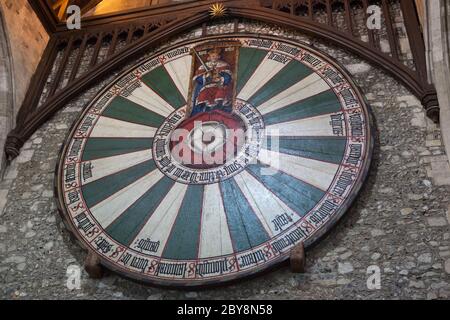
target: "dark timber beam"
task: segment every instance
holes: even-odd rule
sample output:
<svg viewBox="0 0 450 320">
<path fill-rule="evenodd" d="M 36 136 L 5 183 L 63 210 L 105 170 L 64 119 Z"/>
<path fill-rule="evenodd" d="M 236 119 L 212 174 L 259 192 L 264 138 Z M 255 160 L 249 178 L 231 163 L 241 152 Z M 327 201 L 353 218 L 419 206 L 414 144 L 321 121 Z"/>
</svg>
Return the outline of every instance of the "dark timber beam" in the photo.
<svg viewBox="0 0 450 320">
<path fill-rule="evenodd" d="M 104 0 L 58 0 L 54 1 L 50 0 L 47 0 L 47 4 L 51 9 L 59 21 L 64 21 L 67 16 L 67 8 L 72 5 L 75 5 L 81 8 L 81 13 L 84 14 L 96 6 Z"/>
</svg>

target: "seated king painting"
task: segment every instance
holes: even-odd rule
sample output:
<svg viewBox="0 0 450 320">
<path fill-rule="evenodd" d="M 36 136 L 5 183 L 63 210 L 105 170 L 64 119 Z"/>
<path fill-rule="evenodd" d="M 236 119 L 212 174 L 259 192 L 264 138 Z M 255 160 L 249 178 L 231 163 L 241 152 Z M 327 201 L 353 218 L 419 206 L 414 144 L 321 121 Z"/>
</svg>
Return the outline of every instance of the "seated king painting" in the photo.
<svg viewBox="0 0 450 320">
<path fill-rule="evenodd" d="M 216 43 L 214 44 L 204 45 L 193 49 L 193 74 L 191 87 L 190 112 L 188 112 L 188 117 L 193 117 L 201 113 L 215 111 L 220 111 L 228 113 L 232 113 L 235 96 L 235 84 L 237 61 L 239 51 L 235 43 Z"/>
</svg>

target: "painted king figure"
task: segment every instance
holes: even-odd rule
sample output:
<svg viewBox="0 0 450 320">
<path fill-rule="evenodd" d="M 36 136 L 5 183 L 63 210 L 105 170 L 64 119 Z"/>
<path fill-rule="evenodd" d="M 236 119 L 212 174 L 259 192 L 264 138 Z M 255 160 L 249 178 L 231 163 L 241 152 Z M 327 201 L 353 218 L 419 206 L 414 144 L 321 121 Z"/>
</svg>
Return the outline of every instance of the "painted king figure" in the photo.
<svg viewBox="0 0 450 320">
<path fill-rule="evenodd" d="M 193 107 L 191 116 L 204 112 L 219 110 L 230 113 L 232 112 L 233 86 L 233 74 L 230 66 L 227 62 L 223 61 L 222 54 L 222 49 L 216 48 L 208 50 L 208 60 L 204 63 L 200 58 L 200 56 L 196 53 L 197 58 L 203 63 L 198 69 L 193 80 L 194 84 L 193 88 L 192 103 Z"/>
</svg>

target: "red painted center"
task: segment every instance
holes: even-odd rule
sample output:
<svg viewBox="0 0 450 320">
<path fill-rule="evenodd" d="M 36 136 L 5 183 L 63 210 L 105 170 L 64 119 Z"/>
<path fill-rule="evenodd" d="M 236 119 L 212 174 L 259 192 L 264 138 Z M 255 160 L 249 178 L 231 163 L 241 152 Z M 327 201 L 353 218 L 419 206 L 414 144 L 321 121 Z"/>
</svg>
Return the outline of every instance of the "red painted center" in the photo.
<svg viewBox="0 0 450 320">
<path fill-rule="evenodd" d="M 242 120 L 236 115 L 217 110 L 216 111 L 201 113 L 181 123 L 172 135 L 172 140 L 170 146 L 171 152 L 176 161 L 187 167 L 194 169 L 210 169 L 221 166 L 234 158 L 245 143 L 246 135 L 246 128 Z"/>
</svg>

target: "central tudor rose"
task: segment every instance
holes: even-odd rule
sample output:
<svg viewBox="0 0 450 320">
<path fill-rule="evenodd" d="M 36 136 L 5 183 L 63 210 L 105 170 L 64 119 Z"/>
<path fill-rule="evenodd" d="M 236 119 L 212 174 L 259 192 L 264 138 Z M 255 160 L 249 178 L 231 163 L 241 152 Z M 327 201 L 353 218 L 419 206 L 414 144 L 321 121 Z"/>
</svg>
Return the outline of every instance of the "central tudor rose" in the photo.
<svg viewBox="0 0 450 320">
<path fill-rule="evenodd" d="M 221 166 L 236 156 L 245 144 L 247 128 L 239 116 L 218 110 L 214 111 L 201 113 L 181 123 L 172 135 L 172 140 L 170 146 L 171 153 L 175 160 L 186 167 L 194 169 L 209 169 Z"/>
</svg>

